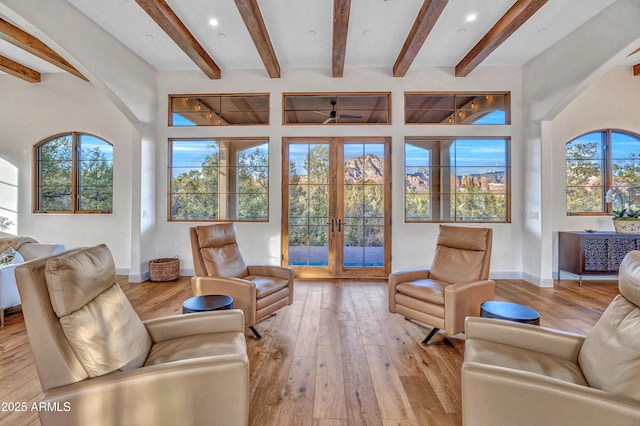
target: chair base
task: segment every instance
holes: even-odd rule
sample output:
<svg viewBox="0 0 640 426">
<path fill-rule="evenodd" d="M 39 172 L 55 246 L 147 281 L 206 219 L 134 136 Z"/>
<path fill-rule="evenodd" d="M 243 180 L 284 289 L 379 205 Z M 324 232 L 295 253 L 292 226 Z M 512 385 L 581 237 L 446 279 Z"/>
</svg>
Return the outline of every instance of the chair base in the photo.
<svg viewBox="0 0 640 426">
<path fill-rule="evenodd" d="M 256 338 L 256 339 L 260 340 L 262 337 L 259 333 L 253 326 L 249 326 L 248 328 L 252 331 Z"/>
<path fill-rule="evenodd" d="M 431 331 L 421 343 L 422 345 L 426 345 L 430 340 L 439 330 L 439 329 L 434 327 Z"/>
</svg>

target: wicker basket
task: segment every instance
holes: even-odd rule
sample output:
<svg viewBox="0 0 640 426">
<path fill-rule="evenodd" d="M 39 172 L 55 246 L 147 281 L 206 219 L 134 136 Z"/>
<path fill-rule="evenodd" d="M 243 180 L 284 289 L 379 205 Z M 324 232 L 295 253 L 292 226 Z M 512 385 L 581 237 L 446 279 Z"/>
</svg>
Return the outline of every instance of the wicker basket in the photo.
<svg viewBox="0 0 640 426">
<path fill-rule="evenodd" d="M 613 220 L 614 228 L 615 228 L 615 232 L 619 233 L 632 234 L 640 233 L 640 220 Z"/>
<path fill-rule="evenodd" d="M 150 281 L 172 281 L 179 278 L 180 264 L 179 258 L 176 257 L 172 258 L 163 258 L 153 259 L 149 261 Z"/>
</svg>

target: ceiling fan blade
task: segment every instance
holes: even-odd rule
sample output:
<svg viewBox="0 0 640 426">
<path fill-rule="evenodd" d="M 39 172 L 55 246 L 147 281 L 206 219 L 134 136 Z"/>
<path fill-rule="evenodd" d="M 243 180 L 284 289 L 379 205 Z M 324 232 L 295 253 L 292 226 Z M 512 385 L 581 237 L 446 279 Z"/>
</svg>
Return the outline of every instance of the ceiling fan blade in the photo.
<svg viewBox="0 0 640 426">
<path fill-rule="evenodd" d="M 338 117 L 341 118 L 350 118 L 355 119 L 362 118 L 362 116 L 356 115 L 343 114 L 339 114 Z"/>
<path fill-rule="evenodd" d="M 325 125 L 323 124 L 328 124 L 332 122 L 337 119 L 334 117 L 330 117 L 326 119 L 322 124 Z"/>
<path fill-rule="evenodd" d="M 319 111 L 311 111 L 313 112 L 320 115 L 326 116 L 330 116 L 330 113 L 323 112 Z"/>
</svg>

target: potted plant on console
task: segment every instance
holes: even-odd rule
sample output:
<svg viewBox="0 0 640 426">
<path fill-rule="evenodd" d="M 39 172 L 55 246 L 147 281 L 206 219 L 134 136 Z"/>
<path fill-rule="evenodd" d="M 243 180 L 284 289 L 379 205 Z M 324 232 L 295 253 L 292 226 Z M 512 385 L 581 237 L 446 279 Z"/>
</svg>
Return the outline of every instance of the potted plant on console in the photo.
<svg viewBox="0 0 640 426">
<path fill-rule="evenodd" d="M 613 210 L 613 216 L 612 218 L 615 230 L 618 233 L 640 233 L 640 210 L 635 210 L 631 208 L 622 208 L 617 210 Z"/>
</svg>

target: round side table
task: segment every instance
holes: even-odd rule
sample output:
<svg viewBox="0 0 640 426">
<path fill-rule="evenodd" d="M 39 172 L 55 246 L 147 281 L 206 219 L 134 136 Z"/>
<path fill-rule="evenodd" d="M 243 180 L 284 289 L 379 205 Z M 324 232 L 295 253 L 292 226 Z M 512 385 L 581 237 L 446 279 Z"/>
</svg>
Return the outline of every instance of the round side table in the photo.
<svg viewBox="0 0 640 426">
<path fill-rule="evenodd" d="M 199 296 L 195 296 L 188 299 L 183 303 L 183 307 L 182 314 L 189 313 L 233 309 L 233 298 L 226 295 L 201 295 Z"/>
<path fill-rule="evenodd" d="M 535 310 L 526 306 L 510 302 L 493 300 L 484 302 L 481 305 L 480 317 L 502 319 L 517 322 L 539 325 L 540 323 L 540 314 Z"/>
</svg>

